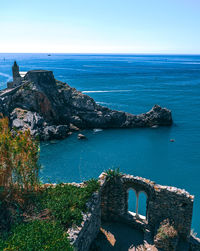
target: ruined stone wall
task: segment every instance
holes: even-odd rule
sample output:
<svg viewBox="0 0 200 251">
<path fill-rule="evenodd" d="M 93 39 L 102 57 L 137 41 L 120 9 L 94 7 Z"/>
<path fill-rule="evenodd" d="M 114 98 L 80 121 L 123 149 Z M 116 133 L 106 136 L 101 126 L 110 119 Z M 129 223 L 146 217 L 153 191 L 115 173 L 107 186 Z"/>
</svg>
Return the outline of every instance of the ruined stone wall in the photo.
<svg viewBox="0 0 200 251">
<path fill-rule="evenodd" d="M 88 251 L 92 242 L 93 242 L 99 232 L 101 225 L 101 220 L 108 221 L 121 221 L 132 226 L 132 227 L 140 229 L 144 231 L 144 240 L 148 243 L 152 242 L 155 232 L 163 220 L 168 218 L 173 223 L 178 233 L 178 237 L 182 237 L 187 240 L 190 247 L 189 251 L 200 251 L 200 240 L 190 235 L 193 205 L 193 201 L 194 197 L 184 190 L 173 187 L 158 185 L 147 179 L 139 177 L 135 177 L 130 175 L 125 175 L 108 180 L 104 173 L 99 176 L 100 187 L 99 191 L 93 194 L 91 199 L 87 204 L 88 211 L 83 216 L 83 221 L 80 227 L 74 226 L 68 230 L 69 238 L 76 251 Z M 128 212 L 128 193 L 129 189 L 133 189 L 138 196 L 142 191 L 147 195 L 146 212 L 146 218 L 143 218 L 139 215 Z M 81 184 L 74 184 L 78 186 Z"/>
<path fill-rule="evenodd" d="M 176 229 L 181 237 L 187 239 L 190 235 L 191 223 L 192 219 L 193 201 L 194 197 L 184 190 L 179 189 L 172 187 L 158 185 L 151 181 L 147 179 L 139 177 L 135 177 L 130 175 L 123 175 L 121 178 L 117 177 L 114 179 L 109 181 L 105 181 L 103 186 L 101 199 L 102 217 L 103 220 L 122 220 L 136 227 L 140 228 L 144 230 L 149 229 L 153 235 L 159 226 L 160 222 L 167 218 L 172 222 L 173 222 Z M 140 192 L 144 192 L 147 196 L 146 211 L 146 219 L 140 217 L 140 215 L 138 214 L 133 215 L 128 212 L 128 191 L 130 188 L 134 190 L 137 197 Z"/>
<path fill-rule="evenodd" d="M 162 186 L 156 185 L 154 186 L 155 192 L 155 196 L 151 198 L 149 202 L 148 213 L 148 219 L 149 225 L 153 228 L 157 226 L 163 220 L 167 218 L 171 220 L 174 224 L 174 225 L 180 236 L 186 239 L 189 238 L 190 234 L 191 225 L 193 209 L 193 197 L 189 193 L 184 190 L 179 189 L 172 187 Z"/>
<path fill-rule="evenodd" d="M 83 215 L 83 221 L 80 227 L 76 226 L 74 226 L 68 230 L 69 238 L 71 243 L 74 247 L 75 251 L 88 251 L 91 244 L 96 237 L 99 232 L 101 224 L 101 219 L 100 192 L 95 192 L 92 196 L 91 200 L 87 203 L 88 212 L 87 213 Z"/>
<path fill-rule="evenodd" d="M 7 88 L 9 89 L 13 88 L 14 84 L 13 81 L 9 81 L 11 82 L 7 82 Z"/>
<path fill-rule="evenodd" d="M 38 85 L 42 84 L 43 86 L 47 85 L 48 87 L 49 83 L 51 85 L 55 85 L 55 81 L 54 76 L 52 71 L 42 70 L 31 70 L 33 71 L 28 71 L 24 78 L 24 80 L 26 80 L 30 82 L 37 83 Z"/>
<path fill-rule="evenodd" d="M 125 211 L 126 201 L 126 197 L 124 192 L 123 185 L 120 178 L 116 178 L 116 179 L 106 182 L 108 181 L 103 181 L 102 185 L 101 198 L 101 207 L 102 219 L 106 221 L 113 220 L 118 220 L 118 216 L 124 215 Z"/>
</svg>

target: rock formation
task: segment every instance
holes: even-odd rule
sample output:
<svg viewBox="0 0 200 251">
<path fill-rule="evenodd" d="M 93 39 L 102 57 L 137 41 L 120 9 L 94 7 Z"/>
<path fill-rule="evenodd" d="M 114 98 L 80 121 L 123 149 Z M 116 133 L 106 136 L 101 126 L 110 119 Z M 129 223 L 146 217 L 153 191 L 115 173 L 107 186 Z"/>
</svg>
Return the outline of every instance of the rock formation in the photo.
<svg viewBox="0 0 200 251">
<path fill-rule="evenodd" d="M 81 93 L 74 88 L 71 88 L 68 84 L 55 80 L 54 76 L 52 71 L 34 70 L 26 73 L 21 84 L 14 88 L 4 90 L 0 92 L 0 113 L 9 117 L 11 127 L 22 130 L 29 128 L 33 136 L 39 136 L 41 140 L 59 139 L 64 138 L 69 135 L 73 128 L 87 129 L 100 128 L 127 128 L 161 126 L 168 126 L 172 124 L 172 118 L 171 111 L 156 105 L 147 113 L 136 115 L 120 111 L 113 110 L 99 105 L 90 97 Z"/>
</svg>

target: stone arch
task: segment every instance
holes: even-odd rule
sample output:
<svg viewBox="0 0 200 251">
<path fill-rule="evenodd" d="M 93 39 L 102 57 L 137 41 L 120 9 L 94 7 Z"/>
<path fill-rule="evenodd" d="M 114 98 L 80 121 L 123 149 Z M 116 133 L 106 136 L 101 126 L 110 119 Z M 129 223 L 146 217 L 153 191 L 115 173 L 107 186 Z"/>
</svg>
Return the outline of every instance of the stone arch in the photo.
<svg viewBox="0 0 200 251">
<path fill-rule="evenodd" d="M 152 190 L 148 183 L 142 181 L 134 180 L 127 179 L 124 183 L 124 187 L 127 193 L 126 204 L 127 202 L 126 213 L 130 213 L 134 216 L 141 219 L 142 220 L 144 220 L 148 222 L 148 210 L 149 206 L 148 206 L 150 198 L 151 198 L 152 194 Z M 129 210 L 129 191 L 132 190 L 135 192 L 136 198 L 136 207 L 133 213 L 131 212 L 133 211 Z M 142 200 L 141 198 L 143 197 L 143 202 L 140 201 Z M 142 211 L 141 209 L 142 207 Z"/>
</svg>

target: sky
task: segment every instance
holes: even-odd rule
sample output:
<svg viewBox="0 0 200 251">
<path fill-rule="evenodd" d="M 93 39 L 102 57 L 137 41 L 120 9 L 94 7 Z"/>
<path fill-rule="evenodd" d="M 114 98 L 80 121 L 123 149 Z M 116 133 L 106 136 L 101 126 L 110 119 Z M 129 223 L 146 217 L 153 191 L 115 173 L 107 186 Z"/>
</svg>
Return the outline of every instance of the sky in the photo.
<svg viewBox="0 0 200 251">
<path fill-rule="evenodd" d="M 16 52 L 37 53 L 149 53 L 172 54 L 200 54 L 200 0 L 8 0 L 0 0 L 0 52 L 12 53 Z"/>
</svg>

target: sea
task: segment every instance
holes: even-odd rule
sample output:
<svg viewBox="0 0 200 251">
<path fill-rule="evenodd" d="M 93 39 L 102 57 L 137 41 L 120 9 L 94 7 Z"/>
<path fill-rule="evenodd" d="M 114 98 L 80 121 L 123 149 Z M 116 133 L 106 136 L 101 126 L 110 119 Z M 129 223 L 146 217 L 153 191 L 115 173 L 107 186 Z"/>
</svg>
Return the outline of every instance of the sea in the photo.
<svg viewBox="0 0 200 251">
<path fill-rule="evenodd" d="M 195 195 L 192 228 L 200 237 L 200 55 L 154 55 L 90 54 L 0 54 L 0 89 L 6 88 L 6 82 L 12 80 L 12 73 L 11 69 L 14 59 L 19 64 L 21 72 L 36 69 L 44 69 L 53 71 L 56 79 L 60 80 L 90 96 L 99 104 L 110 108 L 136 114 L 149 111 L 153 105 L 158 104 L 171 110 L 174 122 L 171 127 L 127 129 L 87 130 L 82 132 L 88 140 L 78 140 L 76 133 L 63 140 L 41 143 L 40 161 L 42 165 L 41 178 L 44 182 L 81 182 L 91 178 L 97 178 L 101 172 L 110 168 L 114 169 L 119 167 L 121 172 L 144 177 L 163 185 L 175 186 L 186 190 Z M 143 200 L 139 209 L 141 214 L 145 214 L 145 203 Z M 129 198 L 130 210 L 134 211 L 133 199 Z"/>
</svg>

